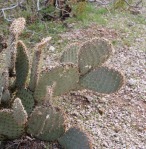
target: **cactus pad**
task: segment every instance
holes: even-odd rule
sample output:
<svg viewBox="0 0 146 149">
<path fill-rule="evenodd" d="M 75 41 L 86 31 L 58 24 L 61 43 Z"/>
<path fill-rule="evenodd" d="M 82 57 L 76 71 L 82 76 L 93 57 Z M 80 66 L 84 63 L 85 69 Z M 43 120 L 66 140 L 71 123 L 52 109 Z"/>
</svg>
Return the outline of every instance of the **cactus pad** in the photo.
<svg viewBox="0 0 146 149">
<path fill-rule="evenodd" d="M 36 50 L 34 54 L 33 59 L 31 70 L 30 80 L 29 85 L 29 89 L 34 92 L 35 90 L 38 79 L 39 71 L 39 66 L 41 54 L 41 50 Z"/>
<path fill-rule="evenodd" d="M 66 47 L 66 48 L 62 54 L 60 60 L 60 62 L 66 63 L 70 62 L 76 64 L 78 64 L 78 54 L 80 47 L 79 43 L 74 43 L 70 45 Z"/>
<path fill-rule="evenodd" d="M 89 139 L 86 134 L 79 129 L 79 128 L 74 127 L 72 128 L 71 128 L 60 138 L 58 140 L 61 146 L 62 146 L 66 149 L 92 149 Z"/>
<path fill-rule="evenodd" d="M 113 69 L 109 69 L 108 67 L 99 67 L 99 68 L 93 71 L 92 71 L 89 73 L 80 78 L 80 85 L 85 88 L 91 90 L 101 93 L 103 93 L 107 94 L 115 92 L 123 85 L 124 81 L 123 75 L 119 72 Z"/>
<path fill-rule="evenodd" d="M 57 110 L 50 108 L 52 107 L 47 107 L 39 106 L 41 107 L 36 107 L 35 109 L 30 116 L 29 120 L 28 121 L 28 133 L 41 140 L 49 141 L 53 141 L 60 137 L 62 135 L 63 135 L 65 130 L 64 121 L 63 113 L 59 110 L 60 111 L 55 111 Z"/>
<path fill-rule="evenodd" d="M 30 114 L 32 111 L 34 107 L 34 100 L 33 95 L 31 91 L 24 89 L 22 89 L 17 92 L 17 97 L 20 98 L 23 105 L 28 114 Z"/>
<path fill-rule="evenodd" d="M 17 46 L 17 50 L 16 65 L 16 87 L 20 89 L 20 88 L 24 87 L 26 82 L 29 70 L 29 62 L 27 52 L 27 50 L 23 42 L 22 41 L 18 41 Z"/>
<path fill-rule="evenodd" d="M 108 59 L 111 54 L 113 50 L 111 44 L 105 39 L 101 39 L 95 38 L 86 42 L 82 45 L 80 50 L 79 53 L 79 58 L 78 62 L 79 70 L 82 75 L 90 71 L 90 70 L 100 66 Z"/>
<path fill-rule="evenodd" d="M 3 87 L 4 90 L 7 90 L 9 86 L 9 74 L 7 69 L 6 68 L 3 72 L 3 73 L 0 74 L 0 86 Z"/>
<path fill-rule="evenodd" d="M 6 50 L 6 58 L 5 56 L 6 65 L 9 70 L 9 74 L 13 74 L 14 72 L 15 63 L 16 57 L 16 50 L 17 52 L 16 47 L 16 42 L 18 39 L 17 40 L 18 36 L 13 36 L 11 37 L 10 35 L 10 38 L 8 42 L 8 46 Z"/>
<path fill-rule="evenodd" d="M 11 34 L 16 35 L 14 36 L 21 34 L 25 27 L 25 23 L 26 23 L 25 19 L 21 17 L 22 18 L 15 19 L 12 23 L 10 27 L 10 30 Z"/>
<path fill-rule="evenodd" d="M 31 70 L 30 80 L 29 85 L 29 89 L 34 92 L 37 84 L 39 72 L 40 70 L 40 64 L 42 52 L 42 48 L 46 46 L 46 45 L 51 39 L 51 37 L 47 37 L 47 38 L 42 39 L 42 41 L 35 46 L 35 50 L 34 54 L 33 59 Z"/>
<path fill-rule="evenodd" d="M 70 64 L 66 64 L 68 65 L 63 65 L 57 66 L 46 72 L 46 71 L 41 74 L 39 79 L 38 84 L 35 91 L 35 96 L 34 96 L 37 101 L 44 99 L 46 95 L 46 86 L 51 86 L 55 83 L 56 84 L 54 88 L 54 96 L 58 96 L 67 93 L 73 89 L 76 88 L 77 82 L 78 84 L 79 78 L 78 70 L 74 65 Z"/>
<path fill-rule="evenodd" d="M 13 112 L 12 110 L 4 109 L 6 110 L 1 110 L 0 113 L 0 136 L 3 136 L 7 139 L 15 139 L 20 137 L 24 132 L 24 126 L 22 125 L 18 125 L 16 121 L 14 120 L 13 116 Z"/>
<path fill-rule="evenodd" d="M 7 89 L 3 91 L 1 101 L 2 102 L 8 103 L 9 100 L 10 102 L 10 97 L 11 99 L 10 94 L 10 93 L 8 89 Z"/>
<path fill-rule="evenodd" d="M 28 117 L 27 113 L 24 108 L 20 99 L 18 98 L 16 98 L 13 103 L 13 108 L 12 106 L 13 110 L 13 116 L 16 121 L 18 124 L 18 125 L 22 125 L 26 123 L 27 121 L 27 117 Z"/>
<path fill-rule="evenodd" d="M 10 99 L 10 93 L 8 89 L 9 85 L 9 76 L 8 71 L 6 68 L 3 72 L 3 73 L 0 74 L 0 88 L 1 86 L 0 91 L 0 103 L 3 102 L 8 102 Z"/>
<path fill-rule="evenodd" d="M 4 72 L 0 74 L 0 103 L 3 102 L 8 102 L 10 99 L 10 93 L 8 89 L 9 85 L 9 75 L 7 70 L 4 70 Z"/>
</svg>

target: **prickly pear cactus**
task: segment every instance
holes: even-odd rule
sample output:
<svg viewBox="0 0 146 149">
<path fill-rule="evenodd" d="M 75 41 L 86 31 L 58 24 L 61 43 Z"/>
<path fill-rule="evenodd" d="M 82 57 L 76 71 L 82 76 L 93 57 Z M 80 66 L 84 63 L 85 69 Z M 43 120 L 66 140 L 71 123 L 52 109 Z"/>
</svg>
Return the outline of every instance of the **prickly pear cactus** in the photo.
<svg viewBox="0 0 146 149">
<path fill-rule="evenodd" d="M 10 93 L 8 89 L 9 85 L 9 76 L 8 71 L 5 67 L 4 71 L 0 74 L 0 103 L 3 102 L 8 102 L 10 99 Z"/>
<path fill-rule="evenodd" d="M 17 18 L 19 19 L 15 19 L 12 23 L 10 27 L 10 36 L 8 42 L 8 46 L 6 50 L 6 59 L 7 67 L 9 71 L 9 73 L 10 75 L 14 73 L 14 71 L 16 56 L 17 51 L 16 48 L 16 44 L 18 40 L 19 35 L 21 34 L 25 27 L 25 24 L 26 22 L 24 18 Z"/>
<path fill-rule="evenodd" d="M 108 94 L 113 93 L 120 89 L 124 82 L 123 77 L 123 75 L 119 72 L 113 69 L 109 69 L 108 67 L 100 67 L 97 69 L 92 71 L 81 77 L 80 78 L 80 85 L 84 88 L 95 91 L 96 92 L 100 93 L 104 93 Z"/>
<path fill-rule="evenodd" d="M 114 51 L 112 46 L 110 42 L 106 39 L 103 39 L 95 38 L 85 42 L 85 43 L 79 46 L 78 45 L 79 49 L 77 51 L 77 46 L 72 46 L 65 51 L 63 53 L 61 57 L 61 62 L 67 62 L 65 63 L 71 62 L 75 63 L 78 67 L 79 74 L 80 74 L 78 86 L 75 87 L 80 90 L 83 89 L 87 89 L 95 91 L 95 92 L 108 94 L 113 93 L 119 90 L 122 86 L 124 82 L 124 78 L 122 74 L 118 71 L 111 69 L 107 67 L 102 67 L 103 63 L 108 59 L 113 52 Z"/>
<path fill-rule="evenodd" d="M 53 141 L 57 140 L 60 136 L 64 134 L 65 130 L 64 122 L 64 118 L 63 114 L 60 110 L 58 111 L 50 107 L 46 107 L 40 106 L 38 108 L 37 106 L 30 116 L 29 120 L 28 121 L 28 128 L 27 132 L 37 138 L 41 140 L 49 141 Z"/>
<path fill-rule="evenodd" d="M 29 70 L 29 61 L 26 47 L 22 41 L 18 41 L 17 44 L 17 49 L 16 64 L 16 84 L 15 84 L 18 89 L 25 87 L 25 85 L 27 78 Z"/>
<path fill-rule="evenodd" d="M 79 71 L 81 74 L 82 75 L 97 67 L 101 66 L 104 62 L 108 59 L 112 52 L 112 47 L 110 43 L 105 39 L 101 39 L 95 38 L 91 40 L 86 42 L 82 45 L 80 49 L 78 61 Z"/>
<path fill-rule="evenodd" d="M 31 74 L 30 79 L 29 86 L 28 88 L 32 91 L 34 92 L 37 84 L 40 71 L 40 66 L 42 55 L 41 57 L 42 53 L 42 48 L 47 45 L 47 44 L 51 39 L 51 37 L 47 37 L 47 38 L 42 39 L 42 41 L 36 45 L 34 49 L 35 49 L 34 56 L 33 55 L 33 60 L 31 70 Z"/>
<path fill-rule="evenodd" d="M 71 44 L 63 53 L 60 60 L 62 62 L 56 66 L 41 71 L 40 62 L 41 62 L 42 48 L 50 41 L 51 37 L 47 37 L 35 46 L 34 55 L 32 62 L 31 71 L 29 67 L 29 60 L 26 46 L 22 41 L 18 41 L 18 37 L 25 27 L 25 21 L 22 17 L 13 22 L 10 28 L 10 36 L 7 49 L 6 50 L 6 58 L 7 64 L 4 68 L 0 76 L 0 140 L 17 139 L 26 133 L 38 139 L 46 141 L 57 141 L 66 149 L 92 149 L 91 144 L 87 135 L 77 127 L 70 128 L 66 133 L 65 128 L 65 117 L 63 112 L 57 108 L 53 108 L 53 97 L 65 94 L 71 91 L 71 90 L 86 89 L 92 90 L 101 93 L 107 93 L 107 94 L 115 92 L 120 89 L 124 82 L 123 75 L 119 72 L 113 69 L 101 66 L 110 56 L 113 50 L 111 44 L 105 39 L 101 39 L 95 38 L 82 44 Z M 6 107 L 10 109 L 5 109 L 2 102 L 7 102 Z M 30 79 L 28 76 L 30 70 Z M 25 82 L 29 81 L 29 85 Z"/>
<path fill-rule="evenodd" d="M 23 31 L 25 27 L 26 22 L 24 18 L 20 17 L 22 18 L 15 19 L 12 23 L 9 30 L 10 30 L 10 33 L 15 36 L 16 36 L 20 35 Z"/>
<path fill-rule="evenodd" d="M 16 121 L 13 116 L 13 110 L 7 109 L 3 109 L 5 110 L 0 110 L 0 136 L 4 138 L 2 139 L 15 139 L 20 137 L 24 132 L 24 125 L 19 125 Z"/>
<path fill-rule="evenodd" d="M 47 71 L 43 72 L 42 73 L 39 79 L 38 84 L 35 91 L 34 96 L 37 101 L 42 100 L 45 98 L 46 94 L 46 86 L 50 86 L 54 83 L 56 84 L 54 90 L 54 96 L 58 96 L 67 93 L 72 90 L 75 89 L 79 80 L 79 75 L 77 67 L 71 64 L 66 64 L 68 65 L 63 65 L 57 66 Z"/>
<path fill-rule="evenodd" d="M 16 95 L 19 99 L 20 98 L 23 105 L 28 114 L 30 114 L 32 112 L 35 105 L 35 102 L 33 97 L 33 93 L 30 91 L 25 89 L 21 89 L 20 91 L 19 89 Z"/>
<path fill-rule="evenodd" d="M 27 113 L 24 108 L 20 99 L 18 98 L 16 98 L 13 103 L 12 110 L 13 108 L 13 116 L 16 121 L 18 124 L 19 125 L 24 125 L 27 121 L 27 117 L 28 117 Z"/>
<path fill-rule="evenodd" d="M 70 62 L 74 64 L 78 64 L 78 55 L 80 47 L 80 44 L 78 43 L 74 43 L 70 45 L 65 48 L 65 51 L 64 49 L 62 56 L 61 54 L 60 62 L 62 63 L 66 63 Z"/>
<path fill-rule="evenodd" d="M 11 98 L 10 93 L 11 92 L 7 89 L 5 90 L 3 90 L 2 93 L 1 102 L 5 103 L 9 102 Z"/>
<path fill-rule="evenodd" d="M 71 128 L 62 136 L 58 139 L 58 140 L 61 145 L 62 146 L 66 149 L 92 149 L 92 147 L 89 139 L 87 135 L 78 128 L 74 127 L 72 128 Z"/>
<path fill-rule="evenodd" d="M 34 92 L 37 84 L 39 72 L 39 65 L 41 57 L 41 53 L 42 53 L 41 49 L 37 49 L 34 54 L 33 59 L 31 71 L 31 73 L 29 85 L 29 89 Z"/>
</svg>

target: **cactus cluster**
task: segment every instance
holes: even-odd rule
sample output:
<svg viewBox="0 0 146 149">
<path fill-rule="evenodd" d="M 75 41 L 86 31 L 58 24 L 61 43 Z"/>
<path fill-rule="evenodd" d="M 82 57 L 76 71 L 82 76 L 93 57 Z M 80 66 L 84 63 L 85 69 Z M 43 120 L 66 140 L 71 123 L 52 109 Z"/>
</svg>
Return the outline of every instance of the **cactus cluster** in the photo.
<svg viewBox="0 0 146 149">
<path fill-rule="evenodd" d="M 73 127 L 66 131 L 64 113 L 58 108 L 53 106 L 51 99 L 55 96 L 59 96 L 68 93 L 72 90 L 87 89 L 102 93 L 112 93 L 117 91 L 123 84 L 123 75 L 119 72 L 113 69 L 109 69 L 108 67 L 103 67 L 102 65 L 109 57 L 112 52 L 112 46 L 107 40 L 95 38 L 82 44 L 73 44 L 67 47 L 62 54 L 59 65 L 41 71 L 40 64 L 42 56 L 42 50 L 50 40 L 51 36 L 44 39 L 34 47 L 34 53 L 32 63 L 31 65 L 28 56 L 28 51 L 24 43 L 18 39 L 25 26 L 25 18 L 19 18 L 14 21 L 10 27 L 10 36 L 8 42 L 8 46 L 6 50 L 6 64 L 0 74 L 0 140 L 15 139 L 19 138 L 25 133 L 41 140 L 48 141 L 57 141 L 66 149 L 72 149 L 76 148 L 87 149 L 91 149 L 91 144 L 87 135 L 77 127 Z"/>
</svg>

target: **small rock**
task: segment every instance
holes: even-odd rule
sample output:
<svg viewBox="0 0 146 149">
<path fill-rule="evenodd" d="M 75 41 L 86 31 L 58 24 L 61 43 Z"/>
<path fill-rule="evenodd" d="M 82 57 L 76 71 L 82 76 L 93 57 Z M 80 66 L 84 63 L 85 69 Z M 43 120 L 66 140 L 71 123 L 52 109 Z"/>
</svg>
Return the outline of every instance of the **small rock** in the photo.
<svg viewBox="0 0 146 149">
<path fill-rule="evenodd" d="M 105 113 L 105 109 L 103 107 L 99 107 L 98 110 L 99 114 L 102 115 Z"/>
<path fill-rule="evenodd" d="M 135 23 L 133 22 L 129 22 L 128 25 L 130 27 L 135 25 Z"/>
<path fill-rule="evenodd" d="M 128 82 L 129 85 L 132 86 L 136 85 L 136 83 L 137 81 L 131 78 Z"/>
<path fill-rule="evenodd" d="M 103 142 L 102 145 L 104 147 L 108 147 L 108 143 L 107 142 Z"/>
<path fill-rule="evenodd" d="M 53 51 L 55 51 L 55 47 L 51 46 L 50 45 L 49 51 L 55 52 Z"/>
<path fill-rule="evenodd" d="M 106 103 L 107 99 L 105 98 L 99 98 L 99 103 Z"/>
<path fill-rule="evenodd" d="M 114 130 L 117 134 L 121 129 L 121 127 L 117 125 L 117 126 L 114 127 Z"/>
</svg>

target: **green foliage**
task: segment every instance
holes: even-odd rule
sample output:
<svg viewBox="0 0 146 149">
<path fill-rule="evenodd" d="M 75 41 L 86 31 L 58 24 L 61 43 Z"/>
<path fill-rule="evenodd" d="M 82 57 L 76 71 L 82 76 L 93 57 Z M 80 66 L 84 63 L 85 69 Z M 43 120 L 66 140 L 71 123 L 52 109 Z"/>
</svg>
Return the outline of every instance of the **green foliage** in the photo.
<svg viewBox="0 0 146 149">
<path fill-rule="evenodd" d="M 44 8 L 40 10 L 40 13 L 45 14 L 49 14 L 53 13 L 56 9 L 55 6 L 51 5 L 49 5 L 49 6 Z"/>
<path fill-rule="evenodd" d="M 45 25 L 42 23 L 38 21 L 39 22 L 32 23 L 31 26 L 30 24 L 28 29 L 38 32 L 45 30 Z"/>
<path fill-rule="evenodd" d="M 84 17 L 86 17 L 87 13 L 86 11 L 87 7 L 87 4 L 84 0 L 83 2 L 80 2 L 76 3 L 75 11 L 76 13 L 75 12 L 76 16 L 80 19 L 82 19 L 81 16 Z"/>
<path fill-rule="evenodd" d="M 114 0 L 113 7 L 115 9 L 126 9 L 127 5 L 125 1 L 126 0 L 116 0 L 115 2 Z M 130 5 L 133 1 L 134 0 L 127 0 L 127 1 Z"/>
<path fill-rule="evenodd" d="M 107 9 L 103 8 L 96 8 L 93 4 L 85 2 L 79 2 L 81 3 L 77 3 L 76 5 L 73 5 L 73 12 L 75 15 L 78 21 L 82 21 L 85 26 L 89 25 L 94 22 L 96 22 L 98 24 L 105 25 L 106 23 L 106 21 L 103 16 L 108 12 Z"/>
</svg>

